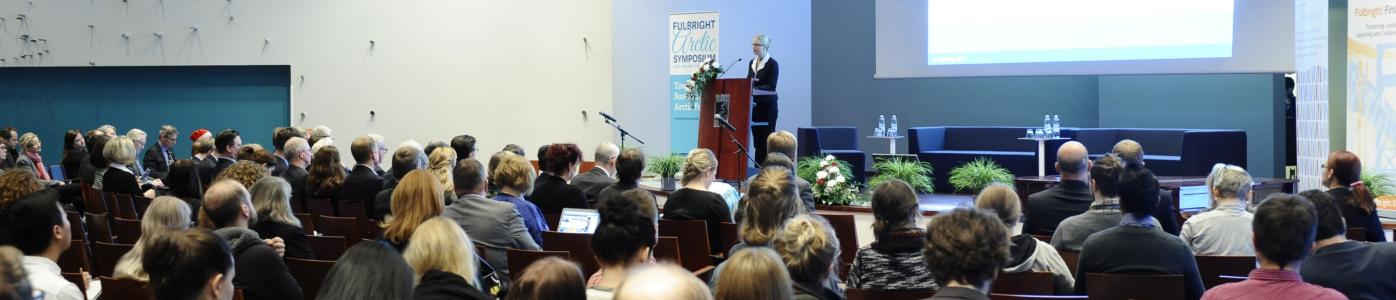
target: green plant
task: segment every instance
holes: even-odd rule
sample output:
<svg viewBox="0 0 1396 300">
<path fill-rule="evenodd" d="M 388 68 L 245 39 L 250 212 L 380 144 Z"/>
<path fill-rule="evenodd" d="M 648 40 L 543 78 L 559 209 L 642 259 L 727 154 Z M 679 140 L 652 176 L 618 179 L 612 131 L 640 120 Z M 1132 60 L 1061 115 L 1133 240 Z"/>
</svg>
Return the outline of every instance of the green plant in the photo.
<svg viewBox="0 0 1396 300">
<path fill-rule="evenodd" d="M 1378 172 L 1371 170 L 1366 170 L 1362 172 L 1361 180 L 1365 186 L 1369 189 L 1373 197 L 1376 197 L 1386 195 L 1396 195 L 1396 180 L 1390 174 Z"/>
<path fill-rule="evenodd" d="M 830 205 L 852 205 L 865 203 L 866 199 L 861 193 L 861 184 L 850 180 L 845 168 L 847 163 L 836 159 L 832 156 L 825 156 L 819 163 L 820 170 L 815 172 L 815 179 L 812 183 L 813 195 L 819 204 Z"/>
<path fill-rule="evenodd" d="M 891 159 L 875 163 L 873 167 L 877 171 L 877 175 L 868 180 L 868 187 L 874 187 L 890 179 L 898 179 L 907 183 L 915 190 L 922 193 L 933 193 L 933 166 L 929 163 L 908 159 Z"/>
<path fill-rule="evenodd" d="M 1011 172 L 997 164 L 992 160 L 984 157 L 980 157 L 970 162 L 955 168 L 950 171 L 949 183 L 954 186 L 956 192 L 968 190 L 976 193 L 983 188 L 993 183 L 1002 183 L 1011 184 L 1013 180 L 1013 176 Z"/>
<path fill-rule="evenodd" d="M 813 183 L 817 181 L 816 175 L 821 169 L 821 162 L 825 159 L 821 157 L 803 157 L 798 160 L 796 167 L 796 176 L 808 182 Z M 851 168 L 848 163 L 840 160 L 836 160 L 839 164 L 840 173 L 841 173 L 846 177 L 851 178 Z"/>
<path fill-rule="evenodd" d="M 686 157 L 678 154 L 671 154 L 667 156 L 655 156 L 650 158 L 648 163 L 647 170 L 664 178 L 672 178 L 681 171 L 683 165 Z"/>
</svg>

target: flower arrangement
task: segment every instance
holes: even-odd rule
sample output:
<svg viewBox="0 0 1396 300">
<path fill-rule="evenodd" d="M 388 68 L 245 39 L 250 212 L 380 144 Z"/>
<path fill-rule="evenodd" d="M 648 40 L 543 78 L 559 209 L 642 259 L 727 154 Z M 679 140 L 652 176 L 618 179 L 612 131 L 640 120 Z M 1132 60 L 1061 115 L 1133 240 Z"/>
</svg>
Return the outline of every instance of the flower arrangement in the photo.
<svg viewBox="0 0 1396 300">
<path fill-rule="evenodd" d="M 814 196 L 818 203 L 828 205 L 851 205 L 863 202 L 859 185 L 855 182 L 847 180 L 847 176 L 841 168 L 842 163 L 831 155 L 825 157 L 819 164 L 820 170 L 815 173 L 815 178 L 813 190 Z"/>
<path fill-rule="evenodd" d="M 725 73 L 725 69 L 718 65 L 715 59 L 710 58 L 701 63 L 698 69 L 694 71 L 690 79 L 685 84 L 686 97 L 691 100 L 695 100 L 699 98 L 708 85 L 715 81 L 718 76 Z"/>
</svg>

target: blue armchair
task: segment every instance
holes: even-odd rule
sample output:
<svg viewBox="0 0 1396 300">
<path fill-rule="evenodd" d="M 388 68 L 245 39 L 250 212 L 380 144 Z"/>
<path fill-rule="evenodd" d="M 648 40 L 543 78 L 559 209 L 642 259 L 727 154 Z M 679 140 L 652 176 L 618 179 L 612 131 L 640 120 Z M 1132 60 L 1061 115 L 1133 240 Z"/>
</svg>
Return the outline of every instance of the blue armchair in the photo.
<svg viewBox="0 0 1396 300">
<path fill-rule="evenodd" d="M 798 149 L 798 155 L 802 157 L 821 157 L 825 155 L 831 155 L 850 164 L 853 180 L 860 182 L 865 182 L 867 154 L 859 149 L 857 131 L 856 127 L 803 127 L 797 129 Z"/>
</svg>

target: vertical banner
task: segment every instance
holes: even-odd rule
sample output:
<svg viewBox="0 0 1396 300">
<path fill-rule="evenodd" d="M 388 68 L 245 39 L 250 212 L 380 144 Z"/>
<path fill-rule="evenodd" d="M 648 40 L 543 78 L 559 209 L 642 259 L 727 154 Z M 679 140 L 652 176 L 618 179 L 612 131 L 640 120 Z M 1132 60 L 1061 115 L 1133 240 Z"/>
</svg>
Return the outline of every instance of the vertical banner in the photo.
<svg viewBox="0 0 1396 300">
<path fill-rule="evenodd" d="M 719 39 L 718 12 L 696 12 L 694 13 L 673 13 L 669 15 L 670 83 L 671 96 L 669 100 L 670 130 L 670 152 L 684 153 L 697 146 L 698 119 L 699 109 L 697 100 L 687 98 L 685 86 L 693 73 L 706 59 L 718 60 Z"/>
<path fill-rule="evenodd" d="M 1296 104 L 1296 153 L 1299 184 L 1299 190 L 1304 190 L 1320 188 L 1320 166 L 1326 159 L 1329 152 L 1329 80 L 1330 76 L 1329 65 L 1330 50 L 1329 44 L 1329 7 L 1328 0 L 1295 0 L 1295 32 Z"/>
<path fill-rule="evenodd" d="M 1346 148 L 1361 158 L 1364 171 L 1391 174 L 1396 170 L 1396 91 L 1391 90 L 1396 87 L 1396 0 L 1351 0 L 1348 5 L 1347 66 Z M 1377 202 L 1381 208 L 1387 210 L 1396 209 L 1394 199 L 1381 199 Z"/>
</svg>

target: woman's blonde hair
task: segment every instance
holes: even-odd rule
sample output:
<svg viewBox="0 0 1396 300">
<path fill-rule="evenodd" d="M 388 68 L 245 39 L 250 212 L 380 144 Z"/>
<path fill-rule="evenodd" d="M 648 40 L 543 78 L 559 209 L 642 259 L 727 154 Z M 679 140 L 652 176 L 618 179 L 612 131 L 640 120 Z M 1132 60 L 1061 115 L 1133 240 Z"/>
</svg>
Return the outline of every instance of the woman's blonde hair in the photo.
<svg viewBox="0 0 1396 300">
<path fill-rule="evenodd" d="M 429 219 L 438 216 L 443 212 L 444 198 L 436 179 L 429 171 L 420 169 L 411 171 L 403 178 L 395 189 L 391 197 L 390 206 L 392 212 L 382 226 L 384 229 L 383 238 L 391 242 L 401 244 L 408 241 L 418 226 Z"/>
<path fill-rule="evenodd" d="M 162 196 L 153 200 L 141 220 L 141 236 L 130 251 L 123 255 L 118 261 L 113 273 L 113 277 L 119 279 L 135 279 L 141 281 L 148 281 L 148 275 L 143 268 L 142 259 L 147 243 L 159 236 L 188 229 L 191 224 L 191 208 L 181 199 L 169 196 Z"/>
<path fill-rule="evenodd" d="M 26 132 L 19 137 L 18 141 L 18 145 L 21 149 L 13 149 L 18 153 L 23 153 L 28 152 L 28 148 L 29 148 L 40 141 L 37 135 L 31 132 Z"/>
<path fill-rule="evenodd" d="M 532 165 L 522 157 L 514 155 L 509 155 L 501 158 L 495 169 L 491 170 L 492 175 L 491 182 L 501 187 L 508 187 L 520 190 L 527 195 L 532 189 L 535 177 Z"/>
<path fill-rule="evenodd" d="M 975 202 L 976 208 L 992 210 L 1003 223 L 1010 229 L 1021 221 L 1022 211 L 1020 198 L 1012 187 L 1001 183 L 994 183 L 984 188 L 977 196 Z"/>
<path fill-rule="evenodd" d="M 839 253 L 839 241 L 836 237 L 832 228 L 822 217 L 806 214 L 802 214 L 787 221 L 779 235 L 772 241 L 772 246 L 781 256 L 788 270 L 793 281 L 802 282 L 823 282 L 830 274 L 830 267 L 834 264 Z"/>
<path fill-rule="evenodd" d="M 752 247 L 739 250 L 727 260 L 722 274 L 715 283 L 715 291 L 717 299 L 783 300 L 791 299 L 793 292 L 790 274 L 786 268 L 780 255 L 771 249 L 763 247 Z"/>
<path fill-rule="evenodd" d="M 257 180 L 248 191 L 251 193 L 253 205 L 258 216 L 263 220 L 292 225 L 296 227 L 301 227 L 302 225 L 299 220 L 292 215 L 289 202 L 291 195 L 292 189 L 289 183 L 284 179 L 274 176 L 268 176 Z"/>
<path fill-rule="evenodd" d="M 259 180 L 269 175 L 267 168 L 262 165 L 252 161 L 238 161 L 219 173 L 214 182 L 225 180 L 232 180 L 246 187 L 250 188 Z"/>
<path fill-rule="evenodd" d="M 757 246 L 769 244 L 771 240 L 777 235 L 786 221 L 804 211 L 802 203 L 798 197 L 795 183 L 790 170 L 785 168 L 777 167 L 773 168 L 764 168 L 750 184 L 745 208 L 740 221 L 738 234 L 744 244 Z"/>
<path fill-rule="evenodd" d="M 429 156 L 429 168 L 436 179 L 441 189 L 443 195 L 455 196 L 455 189 L 452 177 L 452 171 L 456 164 L 457 154 L 455 150 L 449 147 L 437 147 Z"/>
<path fill-rule="evenodd" d="M 110 162 L 129 166 L 135 162 L 135 149 L 134 143 L 129 137 L 123 136 L 118 136 L 107 143 L 102 150 L 102 156 Z"/>
<path fill-rule="evenodd" d="M 706 148 L 696 148 L 689 151 L 683 166 L 683 184 L 687 184 L 692 180 L 697 179 L 702 176 L 706 172 L 714 170 L 718 167 L 718 163 L 712 151 Z"/>
<path fill-rule="evenodd" d="M 433 217 L 420 225 L 412 235 L 409 245 L 403 253 L 404 258 L 414 270 L 419 280 L 428 270 L 439 270 L 459 275 L 472 285 L 477 286 L 477 270 L 473 243 L 457 222 L 445 217 Z"/>
</svg>

